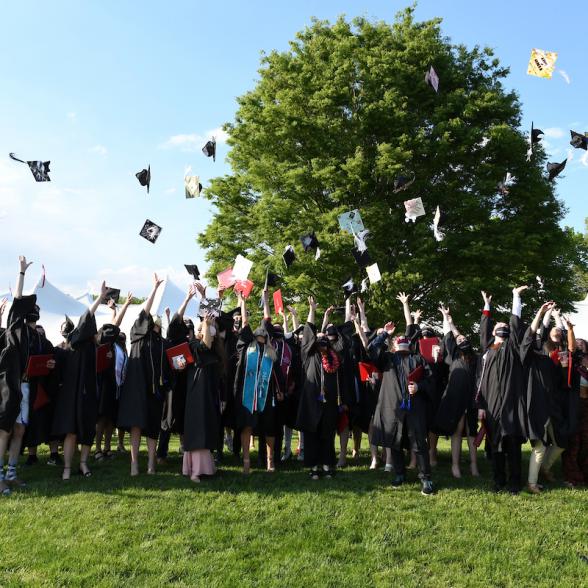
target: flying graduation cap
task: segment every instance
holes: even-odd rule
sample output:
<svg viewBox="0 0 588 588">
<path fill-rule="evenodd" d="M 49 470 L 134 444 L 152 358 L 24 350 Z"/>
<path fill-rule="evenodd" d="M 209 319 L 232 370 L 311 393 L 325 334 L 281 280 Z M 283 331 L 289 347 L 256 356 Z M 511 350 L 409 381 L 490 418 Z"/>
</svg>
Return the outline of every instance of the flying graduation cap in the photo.
<svg viewBox="0 0 588 588">
<path fill-rule="evenodd" d="M 10 153 L 9 155 L 11 159 L 22 163 L 26 163 L 29 167 L 32 174 L 36 182 L 42 182 L 51 181 L 49 176 L 50 168 L 49 170 L 50 161 L 42 162 L 44 161 L 24 161 L 16 157 L 14 153 Z"/>
<path fill-rule="evenodd" d="M 266 289 L 269 287 L 276 287 L 280 278 L 280 276 L 279 275 L 272 272 L 268 270 L 267 269 L 266 272 L 265 284 L 264 289 Z"/>
<path fill-rule="evenodd" d="M 216 140 L 213 136 L 212 139 L 208 141 L 207 142 L 202 149 L 202 153 L 203 152 L 205 156 L 214 158 L 213 159 L 213 161 L 215 161 L 216 155 Z"/>
<path fill-rule="evenodd" d="M 149 194 L 150 183 L 151 179 L 150 164 L 147 169 L 144 169 L 139 172 L 135 174 L 141 186 L 147 186 L 147 193 Z"/>
<path fill-rule="evenodd" d="M 505 179 L 498 183 L 498 189 L 501 194 L 505 196 L 509 194 L 509 190 L 516 182 L 516 177 L 512 176 L 510 172 L 507 172 Z"/>
<path fill-rule="evenodd" d="M 431 86 L 438 94 L 439 82 L 439 77 L 432 65 L 425 75 L 425 82 Z"/>
<path fill-rule="evenodd" d="M 162 230 L 162 227 L 147 219 L 144 224 L 140 232 L 140 236 L 144 238 L 152 243 L 156 242 Z"/>
<path fill-rule="evenodd" d="M 529 148 L 527 152 L 527 161 L 529 161 L 533 153 L 533 145 L 540 142 L 542 139 L 541 135 L 544 135 L 544 132 L 540 129 L 535 129 L 532 121 L 531 127 L 531 131 L 529 139 Z"/>
<path fill-rule="evenodd" d="M 356 262 L 361 268 L 365 268 L 373 263 L 368 251 L 366 250 L 361 251 L 356 248 L 353 248 L 352 251 L 353 256 Z"/>
<path fill-rule="evenodd" d="M 188 200 L 199 196 L 202 191 L 202 185 L 199 181 L 199 176 L 193 175 L 186 175 L 184 179 L 185 181 L 185 196 Z"/>
<path fill-rule="evenodd" d="M 356 287 L 354 283 L 353 278 L 350 277 L 341 287 L 342 287 L 345 297 L 346 298 L 347 298 L 357 291 Z"/>
<path fill-rule="evenodd" d="M 565 168 L 567 163 L 567 159 L 559 163 L 547 163 L 548 177 L 549 181 L 553 181 Z"/>
<path fill-rule="evenodd" d="M 310 233 L 302 236 L 300 240 L 301 240 L 302 245 L 305 252 L 309 252 L 315 250 L 319 247 L 319 243 L 314 231 Z"/>
<path fill-rule="evenodd" d="M 393 193 L 397 193 L 403 191 L 407 189 L 414 183 L 416 177 L 413 173 L 413 178 L 409 178 L 401 175 L 395 178 L 393 184 Z"/>
<path fill-rule="evenodd" d="M 359 252 L 363 252 L 367 250 L 367 246 L 365 242 L 370 233 L 369 229 L 365 229 L 354 234 L 354 240 L 356 248 Z"/>
<path fill-rule="evenodd" d="M 443 211 L 442 213 L 438 204 L 434 217 L 433 226 L 433 230 L 435 238 L 440 243 L 445 237 L 445 232 L 440 228 L 445 224 L 446 220 L 446 215 Z"/>
<path fill-rule="evenodd" d="M 588 134 L 581 134 L 571 130 L 571 139 L 570 144 L 575 148 L 583 149 L 584 150 L 588 150 Z"/>
<path fill-rule="evenodd" d="M 108 287 L 106 288 L 106 292 L 105 294 L 101 300 L 101 304 L 107 304 L 109 300 L 113 300 L 115 304 L 119 299 L 121 290 L 116 288 Z"/>
<path fill-rule="evenodd" d="M 293 247 L 291 245 L 287 245 L 284 252 L 283 256 L 282 256 L 285 264 L 288 269 L 292 264 L 295 261 L 296 257 Z"/>
<path fill-rule="evenodd" d="M 199 280 L 200 276 L 200 274 L 199 269 L 197 265 L 190 265 L 184 264 L 187 271 L 190 275 L 194 277 L 195 280 Z"/>
</svg>

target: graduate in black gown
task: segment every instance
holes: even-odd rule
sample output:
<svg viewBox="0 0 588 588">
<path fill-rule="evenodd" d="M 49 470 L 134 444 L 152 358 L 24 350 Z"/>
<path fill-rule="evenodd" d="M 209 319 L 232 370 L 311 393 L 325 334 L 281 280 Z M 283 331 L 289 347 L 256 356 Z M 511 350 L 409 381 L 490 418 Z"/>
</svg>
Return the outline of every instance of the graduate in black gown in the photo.
<svg viewBox="0 0 588 588">
<path fill-rule="evenodd" d="M 249 325 L 245 300 L 239 293 L 238 298 L 241 308 L 242 326 L 237 343 L 238 362 L 236 372 L 234 392 L 236 426 L 241 432 L 241 442 L 243 454 L 243 473 L 248 474 L 250 470 L 249 446 L 252 433 L 265 437 L 267 452 L 267 472 L 275 472 L 274 455 L 274 443 L 278 427 L 277 403 L 283 400 L 280 390 L 281 372 L 276 351 L 272 345 L 265 323 L 271 319 L 268 315 L 264 316 L 264 323 L 253 332 Z M 268 292 L 266 288 L 263 295 L 267 305 Z"/>
<path fill-rule="evenodd" d="M 499 322 L 495 324 L 491 317 L 490 303 L 492 298 L 482 291 L 485 304 L 480 325 L 480 339 L 483 364 L 478 397 L 479 419 L 484 420 L 488 439 L 492 449 L 492 458 L 494 478 L 494 488 L 497 493 L 507 488 L 506 465 L 507 459 L 509 468 L 508 489 L 513 495 L 521 491 L 521 463 L 522 459 L 521 446 L 525 439 L 526 419 L 525 399 L 523 393 L 523 370 L 520 358 L 520 345 L 525 331 L 520 316 L 522 307 L 520 294 L 527 286 L 522 286 L 513 290 L 513 303 L 510 324 Z"/>
<path fill-rule="evenodd" d="M 111 322 L 103 325 L 98 332 L 98 345 L 107 345 L 109 355 L 111 360 L 105 370 L 97 374 L 99 395 L 98 404 L 98 421 L 96 425 L 96 445 L 94 457 L 97 461 L 112 458 L 111 444 L 115 424 L 117 420 L 118 398 L 119 386 L 117 382 L 115 355 L 116 351 L 115 346 L 120 334 L 120 327 L 128 308 L 132 301 L 132 292 L 128 292 L 126 300 L 119 313 L 114 300 L 109 299 L 108 305 L 112 312 Z M 102 447 L 102 441 L 104 437 L 104 451 Z"/>
<path fill-rule="evenodd" d="M 303 375 L 303 380 L 298 411 L 297 428 L 304 433 L 304 465 L 310 469 L 311 478 L 317 480 L 322 475 L 329 477 L 334 476 L 336 462 L 335 449 L 335 437 L 340 410 L 347 410 L 348 383 L 344 378 L 340 366 L 341 361 L 338 355 L 332 348 L 330 340 L 323 334 L 317 335 L 315 323 L 316 303 L 312 295 L 309 299 L 309 315 L 303 331 L 301 347 Z"/>
<path fill-rule="evenodd" d="M 131 476 L 139 476 L 139 453 L 141 436 L 147 437 L 148 459 L 148 474 L 155 474 L 156 446 L 163 414 L 164 400 L 170 387 L 171 374 L 165 351 L 167 346 L 161 332 L 161 316 L 155 320 L 150 313 L 157 290 L 163 281 L 154 274 L 154 283 L 151 291 L 130 332 L 131 351 L 128 358 L 126 378 L 120 395 L 118 421 L 118 427 L 130 431 L 131 445 Z"/>
<path fill-rule="evenodd" d="M 87 461 L 95 436 L 98 411 L 98 397 L 96 365 L 96 350 L 97 332 L 95 312 L 107 293 L 106 285 L 103 281 L 100 294 L 89 309 L 81 316 L 77 325 L 68 336 L 68 346 L 60 356 L 62 376 L 62 382 L 57 395 L 52 434 L 58 437 L 64 436 L 64 467 L 62 480 L 70 480 L 72 459 L 77 444 L 81 444 L 79 473 L 86 477 L 91 476 Z"/>
<path fill-rule="evenodd" d="M 221 411 L 223 400 L 220 387 L 222 366 L 217 350 L 223 343 L 217 336 L 218 332 L 216 322 L 212 314 L 206 314 L 201 322 L 195 338 L 189 342 L 195 362 L 184 369 L 187 380 L 187 390 L 184 415 L 184 451 L 182 473 L 194 482 L 199 482 L 202 475 L 214 475 L 216 469 L 212 452 L 217 449 L 221 428 Z"/>
<path fill-rule="evenodd" d="M 426 495 L 434 494 L 434 490 L 431 478 L 427 432 L 427 399 L 431 384 L 431 375 L 426 361 L 419 355 L 410 352 L 410 340 L 406 337 L 397 337 L 390 351 L 388 341 L 395 329 L 394 323 L 387 323 L 378 335 L 369 345 L 370 356 L 373 362 L 383 375 L 378 402 L 374 416 L 373 435 L 372 442 L 377 445 L 391 448 L 395 474 L 395 478 L 392 484 L 394 488 L 400 487 L 405 481 L 405 458 L 403 448 L 406 439 L 408 438 L 411 450 L 415 453 L 417 465 L 422 486 L 421 492 Z M 406 306 L 408 297 L 401 293 L 398 298 Z M 408 323 L 411 319 L 405 307 L 405 317 Z"/>
<path fill-rule="evenodd" d="M 440 310 L 443 316 L 443 330 L 444 334 L 443 349 L 443 360 L 449 368 L 449 374 L 447 384 L 440 401 L 435 421 L 436 429 L 441 434 L 451 436 L 452 474 L 454 478 L 461 478 L 460 465 L 462 439 L 464 432 L 468 442 L 470 458 L 470 469 L 472 476 L 478 477 L 479 473 L 477 465 L 477 449 L 474 443 L 477 431 L 476 379 L 478 356 L 474 351 L 470 341 L 460 333 L 454 324 L 448 308 L 441 306 Z"/>
<path fill-rule="evenodd" d="M 16 469 L 27 422 L 28 422 L 30 401 L 30 384 L 26 375 L 26 370 L 29 358 L 34 352 L 34 343 L 38 336 L 35 327 L 39 317 L 40 310 L 35 295 L 27 296 L 22 295 L 25 273 L 32 262 L 28 262 L 22 255 L 19 259 L 19 273 L 13 302 L 8 315 L 7 325 L 0 342 L 0 493 L 10 494 L 10 486 L 18 487 L 25 485 L 17 476 Z M 4 475 L 4 459 L 8 448 L 8 469 Z M 52 370 L 55 366 L 55 360 L 49 360 L 46 367 Z"/>
</svg>

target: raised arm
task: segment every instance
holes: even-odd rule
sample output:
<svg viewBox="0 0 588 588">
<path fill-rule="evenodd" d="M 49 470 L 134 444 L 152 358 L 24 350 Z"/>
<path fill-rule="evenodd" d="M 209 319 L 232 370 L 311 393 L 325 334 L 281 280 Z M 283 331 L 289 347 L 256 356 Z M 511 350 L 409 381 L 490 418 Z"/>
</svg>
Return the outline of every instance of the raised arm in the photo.
<svg viewBox="0 0 588 588">
<path fill-rule="evenodd" d="M 144 304 L 143 308 L 144 312 L 148 315 L 150 314 L 151 310 L 157 290 L 164 281 L 159 279 L 156 273 L 154 273 L 152 289 L 147 299 Z"/>
<path fill-rule="evenodd" d="M 567 334 L 568 352 L 574 353 L 576 346 L 576 341 L 574 331 L 574 323 L 573 325 L 567 316 L 566 319 Z"/>
<path fill-rule="evenodd" d="M 203 344 L 209 349 L 213 348 L 212 347 L 213 338 L 210 331 L 210 327 L 214 324 L 214 318 L 211 313 L 206 313 L 203 319 L 202 340 Z"/>
<path fill-rule="evenodd" d="M 368 348 L 369 342 L 364 330 L 358 317 L 356 317 L 354 321 L 355 328 L 356 332 L 359 337 L 362 344 L 365 350 L 368 351 Z"/>
<path fill-rule="evenodd" d="M 24 281 L 25 274 L 28 268 L 33 262 L 27 262 L 26 257 L 24 256 L 19 256 L 19 273 L 17 278 L 16 287 L 14 298 L 19 299 L 22 297 Z"/>
<path fill-rule="evenodd" d="M 282 320 L 282 326 L 284 334 L 285 337 L 288 333 L 288 324 L 286 314 L 284 310 L 282 309 L 279 314 L 281 316 Z"/>
<path fill-rule="evenodd" d="M 103 280 L 100 293 L 94 301 L 91 307 L 89 308 L 90 314 L 94 315 L 101 302 L 104 298 L 107 292 L 106 284 Z"/>
<path fill-rule="evenodd" d="M 263 308 L 264 314 L 263 319 L 266 321 L 271 321 L 271 312 L 269 302 L 269 291 L 267 287 L 263 290 L 262 298 L 263 300 Z"/>
<path fill-rule="evenodd" d="M 552 308 L 553 308 L 554 304 L 551 300 L 550 302 L 544 303 L 538 310 L 530 326 L 530 330 L 532 334 L 536 334 L 539 330 L 541 325 L 543 313 L 548 317 Z"/>
<path fill-rule="evenodd" d="M 7 298 L 3 298 L 0 302 L 0 329 L 2 325 L 2 318 L 6 308 L 7 304 Z"/>
<path fill-rule="evenodd" d="M 404 315 L 407 327 L 413 324 L 413 321 L 408 302 L 410 298 L 404 292 L 400 292 L 397 296 L 396 299 L 402 303 Z"/>
<path fill-rule="evenodd" d="M 121 309 L 121 310 L 116 318 L 113 322 L 114 325 L 118 327 L 121 325 L 128 308 L 132 301 L 133 295 L 129 290 L 126 300 Z"/>
<path fill-rule="evenodd" d="M 246 300 L 239 291 L 237 294 L 237 299 L 240 307 L 241 315 L 241 325 L 242 329 L 246 327 L 249 323 L 246 307 Z"/>
<path fill-rule="evenodd" d="M 307 321 L 310 324 L 314 325 L 315 321 L 316 310 L 317 304 L 313 296 L 309 296 L 308 298 L 309 306 L 309 311 Z"/>
<path fill-rule="evenodd" d="M 177 312 L 180 319 L 183 319 L 186 309 L 190 301 L 199 289 L 196 284 L 192 284 L 189 288 L 185 298 L 179 308 Z"/>
<path fill-rule="evenodd" d="M 481 292 L 484 302 L 484 306 L 480 323 L 480 347 L 483 352 L 487 350 L 492 339 L 493 321 L 491 318 L 491 302 L 492 296 L 487 294 L 484 290 Z"/>
<path fill-rule="evenodd" d="M 520 345 L 524 335 L 525 327 L 521 320 L 522 308 L 521 293 L 529 287 L 524 285 L 525 286 L 520 286 L 513 289 L 513 293 L 512 312 L 510 322 L 511 333 L 509 339 L 514 341 L 515 344 Z"/>
<path fill-rule="evenodd" d="M 411 315 L 413 319 L 415 325 L 419 325 L 422 314 L 422 310 L 418 309 L 417 310 L 412 312 Z"/>
<path fill-rule="evenodd" d="M 321 331 L 324 333 L 329 323 L 330 316 L 334 309 L 334 307 L 333 306 L 329 306 L 325 311 L 322 324 Z M 346 308 L 349 301 L 350 299 L 347 299 L 346 304 Z"/>
<path fill-rule="evenodd" d="M 554 308 L 552 314 L 555 321 L 555 326 L 563 331 L 565 328 L 561 317 L 561 313 L 559 308 Z"/>
<path fill-rule="evenodd" d="M 361 326 L 364 331 L 369 331 L 369 327 L 366 314 L 365 311 L 365 305 L 363 301 L 358 297 L 357 300 L 357 306 L 359 311 Z"/>
<path fill-rule="evenodd" d="M 299 326 L 299 322 L 298 315 L 296 309 L 292 306 L 288 306 L 287 308 L 290 313 L 292 319 L 293 331 L 297 330 Z"/>
</svg>

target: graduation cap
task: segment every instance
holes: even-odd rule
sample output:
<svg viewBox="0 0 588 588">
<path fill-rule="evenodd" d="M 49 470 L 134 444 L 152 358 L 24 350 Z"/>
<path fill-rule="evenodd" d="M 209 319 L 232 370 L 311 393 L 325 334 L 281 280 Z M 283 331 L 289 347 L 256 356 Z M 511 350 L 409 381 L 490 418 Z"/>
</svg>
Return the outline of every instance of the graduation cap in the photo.
<svg viewBox="0 0 588 588">
<path fill-rule="evenodd" d="M 367 277 L 362 280 L 360 289 L 361 293 L 363 293 L 367 291 L 369 287 L 369 280 Z"/>
<path fill-rule="evenodd" d="M 572 130 L 570 131 L 571 139 L 570 143 L 573 147 L 581 149 L 588 150 L 588 135 L 578 133 Z"/>
<path fill-rule="evenodd" d="M 42 162 L 44 161 L 24 161 L 16 157 L 14 153 L 10 153 L 9 155 L 11 159 L 19 162 L 28 164 L 31 172 L 36 182 L 42 182 L 51 181 L 49 176 L 50 168 L 49 170 L 50 161 Z"/>
<path fill-rule="evenodd" d="M 445 237 L 445 233 L 439 228 L 446 223 L 446 215 L 443 211 L 442 213 L 438 204 L 434 217 L 433 226 L 433 230 L 435 238 L 438 242 L 442 241 Z"/>
<path fill-rule="evenodd" d="M 565 168 L 567 163 L 567 159 L 559 163 L 547 163 L 548 178 L 550 182 L 554 180 Z"/>
<path fill-rule="evenodd" d="M 212 157 L 214 162 L 215 161 L 216 153 L 216 141 L 214 137 L 212 139 L 208 141 L 202 149 L 202 152 L 208 157 Z"/>
<path fill-rule="evenodd" d="M 371 258 L 367 250 L 361 251 L 356 248 L 355 247 L 352 251 L 353 256 L 357 264 L 362 268 L 366 267 L 372 264 Z"/>
<path fill-rule="evenodd" d="M 283 257 L 284 262 L 288 268 L 291 266 L 294 261 L 295 261 L 296 257 L 293 247 L 291 245 L 287 245 L 284 252 Z"/>
<path fill-rule="evenodd" d="M 301 236 L 301 242 L 303 246 L 305 252 L 309 252 L 309 251 L 318 249 L 319 243 L 314 231 L 312 233 Z"/>
<path fill-rule="evenodd" d="M 194 277 L 195 280 L 199 280 L 200 276 L 200 274 L 199 269 L 197 265 L 186 265 L 185 263 L 185 267 L 187 271 L 190 275 Z"/>
<path fill-rule="evenodd" d="M 114 288 L 108 287 L 106 288 L 106 292 L 105 294 L 101 300 L 101 304 L 107 304 L 109 300 L 113 299 L 112 300 L 116 303 L 119 299 L 121 290 Z"/>
<path fill-rule="evenodd" d="M 144 224 L 140 232 L 140 236 L 144 238 L 152 243 L 156 242 L 162 230 L 160 226 L 147 219 Z"/>
<path fill-rule="evenodd" d="M 150 179 L 151 181 L 150 164 L 147 169 L 144 169 L 139 172 L 135 174 L 141 186 L 146 186 L 147 188 L 147 192 L 149 195 Z"/>
<path fill-rule="evenodd" d="M 531 127 L 531 131 L 529 139 L 529 148 L 527 152 L 527 161 L 529 161 L 533 153 L 533 145 L 540 142 L 542 139 L 541 135 L 544 135 L 544 132 L 540 129 L 535 129 L 532 121 Z"/>
<path fill-rule="evenodd" d="M 205 298 L 200 299 L 199 316 L 202 317 L 205 313 L 209 312 L 218 317 L 220 314 L 222 306 L 222 299 L 220 298 L 211 299 Z"/>
<path fill-rule="evenodd" d="M 185 175 L 185 196 L 188 200 L 199 196 L 202 190 L 202 185 L 199 181 L 199 176 L 195 175 L 191 176 Z"/>
<path fill-rule="evenodd" d="M 425 211 L 422 199 L 420 197 L 405 201 L 404 203 L 406 211 L 405 214 L 405 223 L 410 221 L 415 222 L 418 217 L 425 215 Z"/>
<path fill-rule="evenodd" d="M 507 172 L 504 180 L 498 183 L 498 187 L 499 191 L 502 195 L 508 195 L 510 187 L 512 187 L 516 182 L 516 177 L 512 176 L 510 172 Z"/>
<path fill-rule="evenodd" d="M 356 248 L 359 252 L 363 252 L 367 250 L 367 246 L 365 241 L 370 233 L 369 229 L 365 229 L 360 231 L 356 234 L 354 232 L 354 239 Z"/>
<path fill-rule="evenodd" d="M 264 289 L 268 288 L 269 287 L 276 287 L 280 278 L 280 276 L 279 275 L 274 273 L 267 270 L 266 272 L 266 276 Z"/>
<path fill-rule="evenodd" d="M 402 175 L 395 178 L 393 184 L 393 193 L 397 193 L 405 190 L 413 184 L 416 178 L 415 174 L 411 179 L 407 177 Z"/>
<path fill-rule="evenodd" d="M 431 86 L 438 94 L 439 82 L 439 77 L 432 65 L 425 75 L 425 82 Z"/>
<path fill-rule="evenodd" d="M 345 296 L 345 298 L 347 298 L 357 291 L 356 287 L 352 278 L 351 277 L 341 286 L 344 292 Z"/>
</svg>

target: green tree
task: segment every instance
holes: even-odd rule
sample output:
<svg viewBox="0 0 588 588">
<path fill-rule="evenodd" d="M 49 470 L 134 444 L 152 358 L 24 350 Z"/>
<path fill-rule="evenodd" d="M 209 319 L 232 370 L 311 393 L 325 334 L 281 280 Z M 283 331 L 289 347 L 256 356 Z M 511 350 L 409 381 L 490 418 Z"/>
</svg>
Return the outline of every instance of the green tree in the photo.
<svg viewBox="0 0 588 588">
<path fill-rule="evenodd" d="M 400 307 L 394 296 L 400 289 L 409 292 L 426 317 L 436 317 L 439 300 L 451 305 L 454 321 L 466 328 L 479 319 L 482 288 L 494 294 L 494 300 L 509 305 L 513 284 L 537 284 L 536 276 L 543 278 L 546 294 L 533 287 L 524 299 L 534 308 L 545 297 L 555 298 L 565 310 L 580 294 L 573 269 L 586 266 L 587 246 L 572 230 L 558 226 L 566 210 L 544 177 L 545 153 L 536 145 L 531 162 L 526 161 L 527 137 L 518 130 L 522 110 L 516 94 L 505 90 L 501 82 L 508 73 L 489 49 L 452 44 L 440 31 L 441 18 L 415 23 L 412 7 L 398 14 L 394 24 L 357 18 L 350 22 L 341 17 L 334 23 L 315 20 L 290 43 L 290 50 L 264 55 L 256 86 L 239 98 L 235 121 L 225 126 L 229 134 L 231 174 L 214 179 L 205 194 L 216 206 L 217 212 L 199 239 L 211 264 L 209 278 L 230 264 L 238 252 L 255 261 L 252 279 L 261 286 L 266 266 L 283 276 L 282 293 L 291 301 L 312 291 L 322 306 L 343 301 L 342 283 L 352 275 L 358 284 L 365 275 L 352 258 L 353 237 L 339 230 L 337 215 L 358 208 L 371 235 L 367 242 L 372 259 L 378 262 L 383 278 L 367 294 L 370 318 L 375 324 L 389 318 L 400 319 Z M 405 223 L 403 200 L 422 197 L 427 214 L 413 223 Z M 323 251 L 319 260 L 303 252 L 299 237 L 315 229 Z M 447 215 L 445 239 L 438 244 L 430 228 L 437 204 Z M 417 177 L 408 191 L 393 194 L 393 181 L 398 175 Z M 424 82 L 424 74 L 432 64 L 440 77 L 439 94 Z M 509 170 L 518 180 L 507 194 L 500 194 L 496 186 Z M 288 243 L 294 246 L 298 260 L 287 270 L 280 256 Z M 262 242 L 275 249 L 272 257 L 260 246 Z"/>
</svg>

